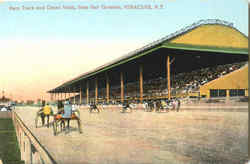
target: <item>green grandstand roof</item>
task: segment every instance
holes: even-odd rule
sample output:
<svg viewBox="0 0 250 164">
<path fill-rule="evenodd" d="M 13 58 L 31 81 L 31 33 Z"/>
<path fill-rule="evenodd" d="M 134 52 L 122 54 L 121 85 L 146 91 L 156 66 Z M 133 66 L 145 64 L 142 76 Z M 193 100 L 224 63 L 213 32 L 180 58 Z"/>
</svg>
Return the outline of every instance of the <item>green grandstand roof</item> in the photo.
<svg viewBox="0 0 250 164">
<path fill-rule="evenodd" d="M 186 44 L 172 43 L 165 43 L 161 46 L 164 48 L 178 49 L 187 50 L 198 51 L 215 52 L 223 53 L 238 54 L 243 54 L 248 55 L 248 48 L 241 48 L 225 47 L 217 47 L 207 46 L 191 45 Z"/>
</svg>

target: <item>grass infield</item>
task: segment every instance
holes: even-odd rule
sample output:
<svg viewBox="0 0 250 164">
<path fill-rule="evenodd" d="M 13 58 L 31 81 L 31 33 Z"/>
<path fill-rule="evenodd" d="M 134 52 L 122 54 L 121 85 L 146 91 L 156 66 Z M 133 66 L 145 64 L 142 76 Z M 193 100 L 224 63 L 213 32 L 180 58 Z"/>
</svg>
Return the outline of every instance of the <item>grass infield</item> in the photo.
<svg viewBox="0 0 250 164">
<path fill-rule="evenodd" d="M 3 162 L 3 164 L 24 164 L 24 161 L 21 161 L 20 151 L 19 149 L 18 142 L 17 140 L 15 131 L 12 120 L 11 118 L 0 118 L 0 158 Z"/>
</svg>

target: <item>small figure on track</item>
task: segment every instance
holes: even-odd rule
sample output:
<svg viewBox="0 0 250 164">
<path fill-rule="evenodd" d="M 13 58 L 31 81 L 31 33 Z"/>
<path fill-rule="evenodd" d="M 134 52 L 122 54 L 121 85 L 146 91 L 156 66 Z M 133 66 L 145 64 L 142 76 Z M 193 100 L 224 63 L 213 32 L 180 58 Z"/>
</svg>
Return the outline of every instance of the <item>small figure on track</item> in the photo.
<svg viewBox="0 0 250 164">
<path fill-rule="evenodd" d="M 100 113 L 100 111 L 96 104 L 95 103 L 91 103 L 93 104 L 90 104 L 90 109 L 89 110 L 91 114 L 93 110 L 98 111 L 96 112 Z"/>
<path fill-rule="evenodd" d="M 124 113 L 129 110 L 131 112 L 132 112 L 132 108 L 130 104 L 128 102 L 124 102 L 122 105 L 122 108 L 121 113 Z"/>
</svg>

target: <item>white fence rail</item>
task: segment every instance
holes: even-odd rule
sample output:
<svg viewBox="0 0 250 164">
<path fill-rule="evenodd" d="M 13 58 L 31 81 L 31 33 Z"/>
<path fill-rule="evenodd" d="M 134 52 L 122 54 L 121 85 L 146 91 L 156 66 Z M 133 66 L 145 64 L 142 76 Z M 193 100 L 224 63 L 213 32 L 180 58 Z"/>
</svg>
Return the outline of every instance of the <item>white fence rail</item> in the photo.
<svg viewBox="0 0 250 164">
<path fill-rule="evenodd" d="M 14 126 L 16 131 L 17 139 L 19 144 L 21 155 L 21 160 L 25 160 L 25 164 L 56 164 L 56 162 L 55 161 L 47 151 L 40 143 L 37 139 L 32 133 L 29 129 L 23 122 L 20 118 L 14 110 L 12 113 L 12 118 Z"/>
</svg>

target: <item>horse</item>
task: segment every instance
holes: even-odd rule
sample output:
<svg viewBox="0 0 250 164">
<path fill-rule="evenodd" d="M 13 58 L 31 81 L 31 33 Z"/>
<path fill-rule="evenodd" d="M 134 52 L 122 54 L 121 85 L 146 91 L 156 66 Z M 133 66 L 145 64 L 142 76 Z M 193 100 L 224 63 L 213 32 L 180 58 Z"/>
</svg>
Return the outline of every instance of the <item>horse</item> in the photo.
<svg viewBox="0 0 250 164">
<path fill-rule="evenodd" d="M 96 104 L 91 104 L 90 107 L 89 111 L 91 114 L 93 110 L 96 110 L 99 114 L 100 112 L 100 111 Z"/>
<path fill-rule="evenodd" d="M 70 120 L 75 120 L 77 121 L 79 133 L 82 133 L 81 121 L 79 116 L 76 115 L 76 112 L 72 112 L 72 113 L 71 117 L 67 118 L 62 117 L 61 113 L 60 115 L 59 113 L 54 115 L 53 128 L 54 135 L 57 135 L 57 131 L 58 123 L 60 123 L 60 126 L 61 132 L 64 128 L 65 130 L 65 121 L 67 121 L 67 128 L 69 129 Z"/>
<path fill-rule="evenodd" d="M 124 113 L 129 110 L 131 113 L 132 111 L 133 105 L 128 103 L 124 103 L 123 102 L 122 107 L 121 113 Z"/>
<path fill-rule="evenodd" d="M 179 99 L 175 99 L 171 101 L 171 106 L 172 106 L 171 110 L 175 110 L 175 108 L 178 113 L 180 108 L 181 103 Z"/>
<path fill-rule="evenodd" d="M 145 106 L 144 109 L 145 112 L 152 112 L 153 111 L 155 107 L 155 103 L 152 101 L 150 101 L 143 106 Z"/>
<path fill-rule="evenodd" d="M 157 100 L 156 103 L 156 108 L 155 112 L 159 112 L 163 111 L 168 112 L 170 108 L 169 109 L 170 105 L 169 102 L 167 102 L 163 100 Z"/>
</svg>

